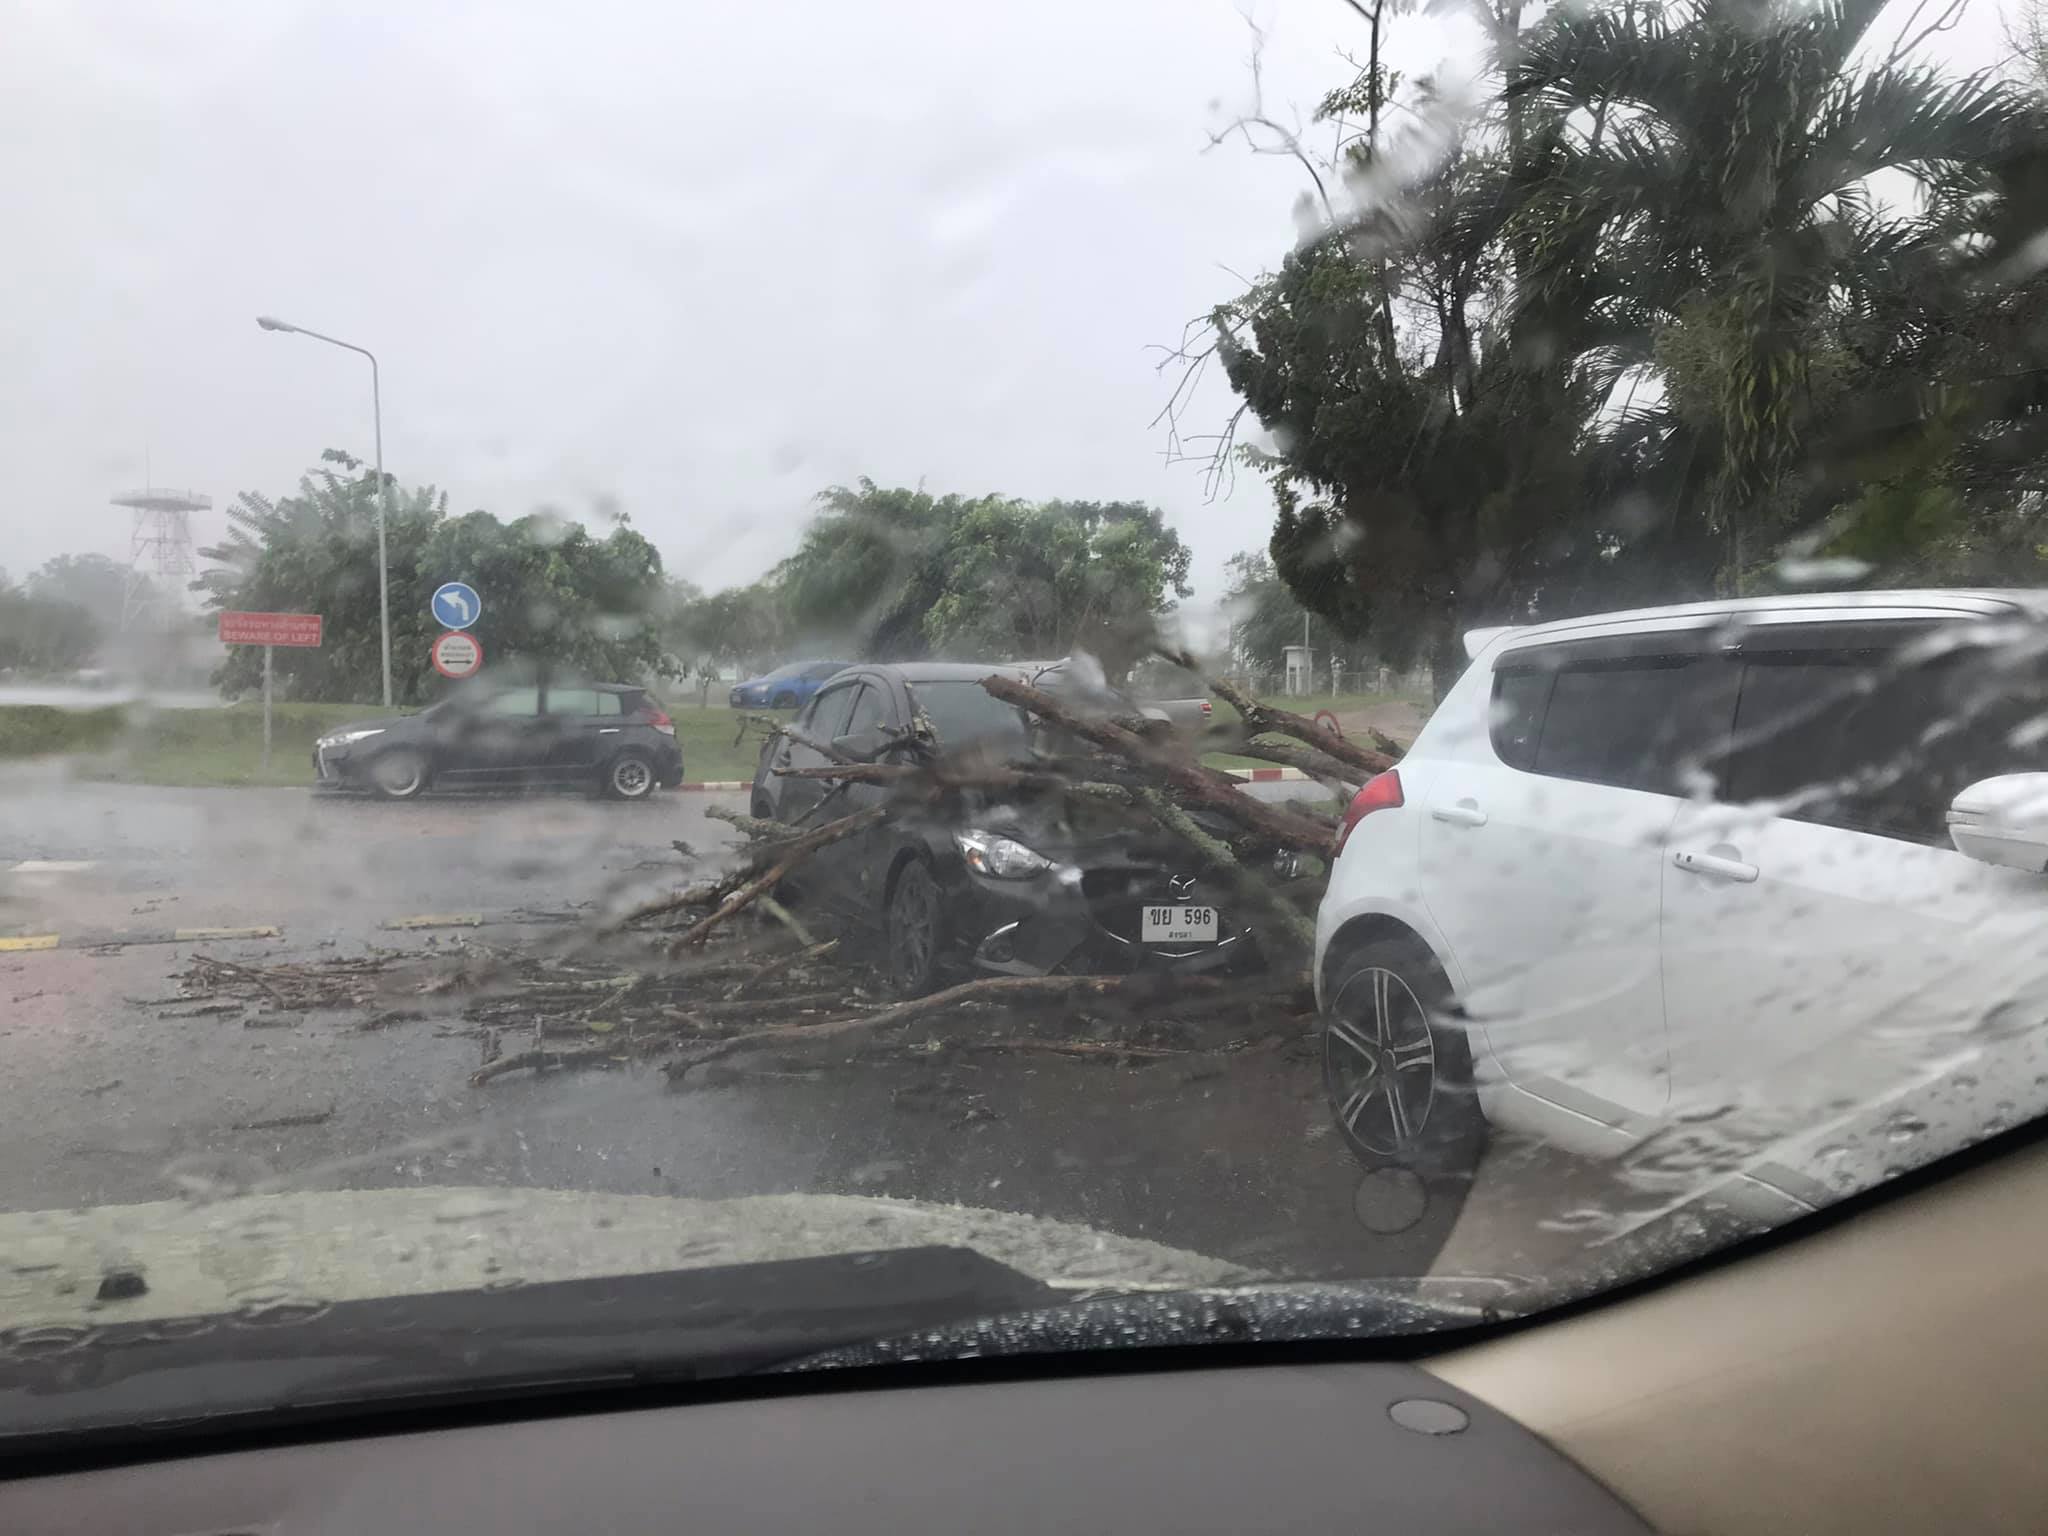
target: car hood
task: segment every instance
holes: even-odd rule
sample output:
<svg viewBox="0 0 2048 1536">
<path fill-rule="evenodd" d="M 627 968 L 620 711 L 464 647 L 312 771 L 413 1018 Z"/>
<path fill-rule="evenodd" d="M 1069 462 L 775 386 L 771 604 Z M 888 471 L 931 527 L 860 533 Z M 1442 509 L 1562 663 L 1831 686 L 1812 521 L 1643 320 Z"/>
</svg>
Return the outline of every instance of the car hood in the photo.
<svg viewBox="0 0 2048 1536">
<path fill-rule="evenodd" d="M 1254 1282 L 1257 1272 L 1180 1249 L 1054 1220 L 978 1208 L 869 1197 L 793 1193 L 714 1200 L 490 1187 L 273 1193 L 197 1203 L 179 1201 L 0 1215 L 0 1315 L 8 1332 L 239 1313 L 270 1306 L 313 1305 L 921 1247 L 966 1248 L 1052 1287 L 1073 1291 L 1205 1288 Z"/>
</svg>

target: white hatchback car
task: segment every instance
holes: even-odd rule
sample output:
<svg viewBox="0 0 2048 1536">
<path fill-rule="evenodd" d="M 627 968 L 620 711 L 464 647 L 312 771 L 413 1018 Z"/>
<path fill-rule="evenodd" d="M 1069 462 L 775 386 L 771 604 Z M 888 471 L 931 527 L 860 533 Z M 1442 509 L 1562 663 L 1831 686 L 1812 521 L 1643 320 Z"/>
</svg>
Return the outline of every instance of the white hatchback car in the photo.
<svg viewBox="0 0 2048 1536">
<path fill-rule="evenodd" d="M 1881 592 L 1725 601 L 1469 634 L 1470 664 L 1397 767 L 1370 782 L 1352 804 L 1317 927 L 1316 984 L 1323 1013 L 1325 1082 L 1340 1131 L 1366 1164 L 1469 1178 L 1493 1123 L 1589 1153 L 1620 1156 L 1639 1198 L 1609 1212 L 1612 1225 L 1640 1225 L 1707 1193 L 1769 1220 L 1817 1207 L 2048 1109 L 2048 702 L 2048 593 Z"/>
</svg>

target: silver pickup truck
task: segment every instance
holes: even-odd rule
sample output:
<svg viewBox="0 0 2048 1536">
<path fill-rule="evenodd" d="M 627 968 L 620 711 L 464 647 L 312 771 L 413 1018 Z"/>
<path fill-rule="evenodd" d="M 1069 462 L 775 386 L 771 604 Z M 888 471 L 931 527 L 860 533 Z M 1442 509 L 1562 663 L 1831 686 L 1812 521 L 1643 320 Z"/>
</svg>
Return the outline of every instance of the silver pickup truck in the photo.
<svg viewBox="0 0 2048 1536">
<path fill-rule="evenodd" d="M 1212 702 L 1206 697 L 1159 699 L 1138 699 L 1108 684 L 1099 667 L 1089 656 L 1076 656 L 1040 663 L 1024 663 L 1035 668 L 1032 680 L 1049 691 L 1078 699 L 1091 699 L 1112 713 L 1134 714 L 1171 725 L 1175 730 L 1192 734 L 1205 730 L 1212 717 Z"/>
<path fill-rule="evenodd" d="M 1190 734 L 1199 733 L 1209 725 L 1213 716 L 1213 707 L 1210 699 L 1203 697 L 1143 701 L 1138 704 L 1139 711 L 1147 717 L 1166 721 L 1179 731 Z"/>
</svg>

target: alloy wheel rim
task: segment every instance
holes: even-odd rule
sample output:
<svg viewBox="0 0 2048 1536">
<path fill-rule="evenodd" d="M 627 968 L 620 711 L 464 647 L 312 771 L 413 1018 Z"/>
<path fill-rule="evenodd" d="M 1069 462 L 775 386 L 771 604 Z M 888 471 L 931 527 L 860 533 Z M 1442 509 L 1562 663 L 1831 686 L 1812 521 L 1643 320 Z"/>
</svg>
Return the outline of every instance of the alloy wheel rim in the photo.
<svg viewBox="0 0 2048 1536">
<path fill-rule="evenodd" d="M 388 763 L 381 765 L 377 774 L 377 783 L 389 793 L 400 796 L 410 795 L 419 788 L 424 768 L 417 760 L 406 758 L 398 760 L 398 764 Z M 405 770 L 402 774 L 394 770 L 401 764 Z"/>
<path fill-rule="evenodd" d="M 922 980 L 928 971 L 933 943 L 932 936 L 934 909 L 928 880 L 914 869 L 901 876 L 892 902 L 891 957 L 896 979 L 899 983 L 914 983 Z"/>
<path fill-rule="evenodd" d="M 622 760 L 615 765 L 612 772 L 612 781 L 615 791 L 624 796 L 636 797 L 645 792 L 651 776 L 648 767 L 637 759 L 629 758 Z"/>
<path fill-rule="evenodd" d="M 1437 1089 L 1436 1062 L 1428 1010 L 1399 974 L 1381 967 L 1366 967 L 1349 977 L 1332 1000 L 1324 1028 L 1325 1076 L 1332 1108 L 1350 1138 L 1369 1151 L 1391 1157 L 1409 1152 L 1418 1144 L 1433 1108 Z"/>
</svg>

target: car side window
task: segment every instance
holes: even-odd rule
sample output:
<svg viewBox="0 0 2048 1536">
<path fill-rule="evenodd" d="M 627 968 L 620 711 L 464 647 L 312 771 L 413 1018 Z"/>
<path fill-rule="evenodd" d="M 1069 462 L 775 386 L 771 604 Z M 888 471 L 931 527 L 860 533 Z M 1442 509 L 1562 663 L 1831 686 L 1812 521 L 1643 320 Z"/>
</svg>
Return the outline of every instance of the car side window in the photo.
<svg viewBox="0 0 2048 1536">
<path fill-rule="evenodd" d="M 821 690 L 799 716 L 799 728 L 814 739 L 828 741 L 846 733 L 845 724 L 854 703 L 854 696 L 861 684 L 857 680 Z"/>
<path fill-rule="evenodd" d="M 1864 643 L 1806 649 L 1746 646 L 1725 798 L 1740 803 L 1767 801 L 1780 816 L 1910 841 L 1947 846 L 1946 811 L 1956 793 L 1981 778 L 2048 767 L 2040 723 L 2047 700 L 2038 658 L 2002 643 L 1916 651 L 1908 643 L 1927 632 L 1916 628 L 1889 640 L 1866 635 Z"/>
<path fill-rule="evenodd" d="M 581 688 L 556 688 L 550 687 L 546 696 L 546 713 L 552 716 L 566 716 L 585 717 L 600 713 L 599 699 L 611 698 L 616 713 L 616 696 L 602 695 L 595 689 Z"/>
<path fill-rule="evenodd" d="M 540 691 L 537 687 L 509 689 L 493 696 L 485 706 L 485 713 L 496 716 L 527 717 L 537 716 L 540 711 Z"/>
<path fill-rule="evenodd" d="M 601 717 L 610 716 L 618 716 L 623 713 L 621 696 L 614 693 L 599 691 L 594 694 L 595 702 L 594 714 Z"/>
<path fill-rule="evenodd" d="M 886 724 L 889 713 L 887 698 L 883 691 L 871 682 L 862 686 L 846 725 L 838 734 L 851 735 Z"/>
</svg>

